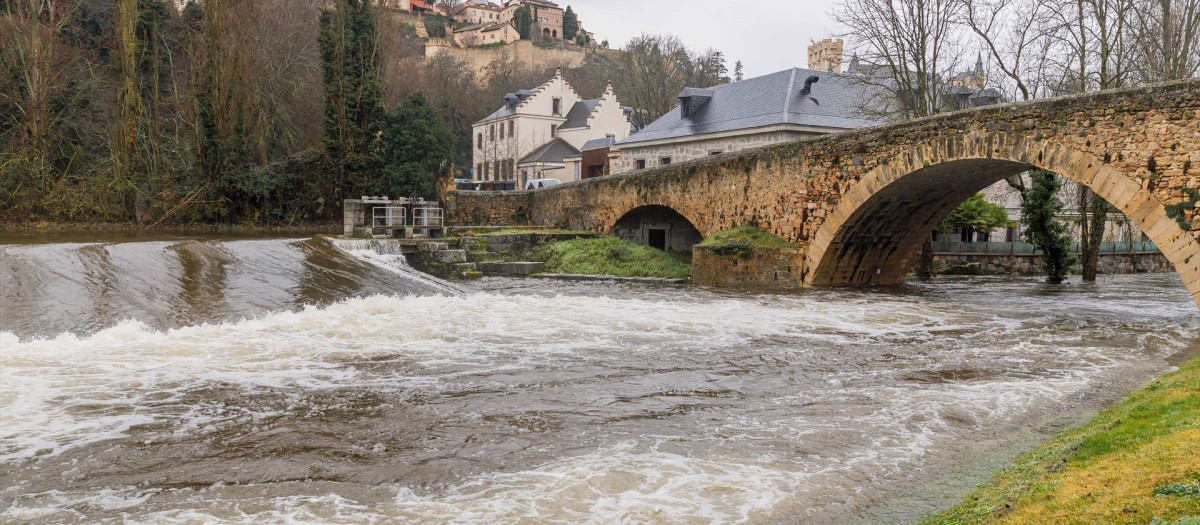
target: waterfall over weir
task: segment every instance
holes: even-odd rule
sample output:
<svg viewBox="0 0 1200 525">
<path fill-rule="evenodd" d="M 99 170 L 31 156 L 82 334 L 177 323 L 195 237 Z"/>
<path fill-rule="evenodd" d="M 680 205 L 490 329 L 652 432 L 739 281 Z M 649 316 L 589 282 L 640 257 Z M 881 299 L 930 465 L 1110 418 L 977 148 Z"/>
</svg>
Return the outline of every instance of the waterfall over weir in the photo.
<svg viewBox="0 0 1200 525">
<path fill-rule="evenodd" d="M 378 241 L 354 241 L 325 238 L 180 237 L 164 235 L 130 237 L 114 235 L 97 242 L 0 244 L 0 318 L 5 320 L 4 330 L 22 337 L 55 335 L 62 332 L 91 333 L 131 318 L 158 330 L 256 317 L 272 312 L 297 310 L 309 305 L 323 306 L 350 297 L 378 295 L 416 296 L 463 295 L 456 287 L 408 267 L 397 246 Z"/>
</svg>

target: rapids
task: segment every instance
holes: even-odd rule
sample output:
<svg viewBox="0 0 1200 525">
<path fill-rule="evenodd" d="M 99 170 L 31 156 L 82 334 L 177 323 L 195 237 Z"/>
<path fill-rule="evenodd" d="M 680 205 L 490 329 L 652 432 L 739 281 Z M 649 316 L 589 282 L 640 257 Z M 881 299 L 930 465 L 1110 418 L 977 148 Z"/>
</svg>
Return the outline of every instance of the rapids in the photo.
<svg viewBox="0 0 1200 525">
<path fill-rule="evenodd" d="M 741 523 L 895 521 L 918 517 L 981 480 L 972 479 L 943 494 L 912 496 L 915 491 L 1083 418 L 1199 351 L 1200 316 L 1175 274 L 1112 277 L 1095 286 L 1048 287 L 1031 280 L 973 278 L 891 287 L 777 293 L 485 278 L 460 289 L 412 272 L 399 256 L 373 246 L 322 239 L 136 238 L 95 242 L 17 242 L 0 246 L 0 523 Z"/>
</svg>

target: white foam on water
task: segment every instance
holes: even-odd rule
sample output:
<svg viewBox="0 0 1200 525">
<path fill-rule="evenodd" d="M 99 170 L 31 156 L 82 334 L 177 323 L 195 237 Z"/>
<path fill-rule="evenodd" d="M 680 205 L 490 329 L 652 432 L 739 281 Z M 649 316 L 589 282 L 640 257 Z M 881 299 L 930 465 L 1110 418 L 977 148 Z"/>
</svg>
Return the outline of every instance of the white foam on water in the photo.
<svg viewBox="0 0 1200 525">
<path fill-rule="evenodd" d="M 391 242 L 376 240 L 364 240 L 330 239 L 329 241 L 333 247 L 347 254 L 376 266 L 401 275 L 411 280 L 419 282 L 448 295 L 459 296 L 465 295 L 466 291 L 459 287 L 446 281 L 413 269 L 409 264 L 399 245 Z"/>
<path fill-rule="evenodd" d="M 158 331 L 131 320 L 83 338 L 72 334 L 26 340 L 0 332 L 0 463 L 19 464 L 130 434 L 133 427 L 155 425 L 177 435 L 204 435 L 239 421 L 274 416 L 215 404 L 181 406 L 187 393 L 222 384 L 242 389 L 283 388 L 302 393 L 348 387 L 377 392 L 410 388 L 436 393 L 452 389 L 458 380 L 543 366 L 565 368 L 668 355 L 721 364 L 727 359 L 761 360 L 764 371 L 730 381 L 754 381 L 772 374 L 811 373 L 825 379 L 701 430 L 686 447 L 667 437 L 644 436 L 510 472 L 485 472 L 431 493 L 396 485 L 391 501 L 360 502 L 340 493 L 257 497 L 253 506 L 195 495 L 170 510 L 138 511 L 140 504 L 163 496 L 163 491 L 113 487 L 94 492 L 27 495 L 0 513 L 4 520 L 22 521 L 77 513 L 81 509 L 128 509 L 129 523 L 336 523 L 389 522 L 506 523 L 528 521 L 550 523 L 765 523 L 799 517 L 862 487 L 899 480 L 963 431 L 1001 424 L 1035 407 L 1064 402 L 1124 367 L 1164 357 L 1190 343 L 1198 324 L 1194 315 L 1163 323 L 1137 341 L 1155 341 L 1150 349 L 1121 349 L 1087 344 L 1074 329 L 1048 330 L 1036 321 L 1069 316 L 1062 310 L 1004 304 L 1000 313 L 890 297 L 784 296 L 745 299 L 684 292 L 668 298 L 552 296 L 542 297 L 474 293 L 463 297 L 369 297 L 234 322 Z M 766 452 L 731 453 L 766 439 L 843 444 L 782 457 Z M 404 375 L 350 365 L 377 359 L 405 359 Z M 1120 338 L 1128 326 L 1086 326 L 1091 338 Z M 806 412 L 803 408 L 819 401 L 853 407 L 840 412 Z M 987 362 L 986 376 L 950 381 L 958 371 L 975 369 Z M 929 373 L 927 383 L 887 378 L 913 372 Z M 897 367 L 870 365 L 891 351 L 897 353 Z M 788 362 L 803 362 L 829 369 L 791 370 Z M 610 403 L 609 393 L 597 392 L 596 404 Z M 1147 315 L 1134 308 L 1121 316 Z"/>
</svg>

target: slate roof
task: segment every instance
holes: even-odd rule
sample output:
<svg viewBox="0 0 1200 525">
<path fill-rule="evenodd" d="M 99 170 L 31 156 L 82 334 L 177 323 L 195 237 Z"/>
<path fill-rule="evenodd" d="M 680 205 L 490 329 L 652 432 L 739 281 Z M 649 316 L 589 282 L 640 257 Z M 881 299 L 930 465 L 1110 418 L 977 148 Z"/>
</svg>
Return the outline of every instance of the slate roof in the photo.
<svg viewBox="0 0 1200 525">
<path fill-rule="evenodd" d="M 608 147 L 611 147 L 617 143 L 616 139 L 612 137 L 606 137 L 602 138 L 594 139 L 585 142 L 580 151 L 586 151 Z"/>
<path fill-rule="evenodd" d="M 516 104 L 510 105 L 506 104 L 488 116 L 476 122 L 476 124 L 495 119 L 515 115 L 516 113 L 515 106 L 537 92 L 536 90 L 519 90 L 513 94 L 517 96 Z"/>
<path fill-rule="evenodd" d="M 454 33 L 469 32 L 467 31 L 479 30 L 482 32 L 487 32 L 500 29 L 509 24 L 506 22 L 488 22 L 486 23 L 476 24 L 463 27 L 454 31 Z"/>
<path fill-rule="evenodd" d="M 852 129 L 880 124 L 884 121 L 861 114 L 860 108 L 864 101 L 875 99 L 874 88 L 849 75 L 799 68 L 795 68 L 742 81 L 709 88 L 712 98 L 698 108 L 693 107 L 690 118 L 682 118 L 681 110 L 677 107 L 637 133 L 619 142 L 622 146 L 643 142 L 781 125 L 787 125 L 839 129 Z M 819 101 L 819 105 L 798 95 L 809 75 L 819 75 L 819 81 L 812 86 L 811 96 Z"/>
<path fill-rule="evenodd" d="M 584 100 L 576 103 L 566 115 L 566 121 L 561 125 L 559 129 L 568 129 L 583 128 L 587 126 L 587 120 L 597 105 L 599 99 L 592 99 L 590 100 Z"/>
<path fill-rule="evenodd" d="M 521 159 L 518 164 L 533 163 L 563 163 L 563 159 L 567 157 L 576 156 L 580 155 L 580 151 L 569 144 L 560 138 L 556 139 L 538 148 Z"/>
</svg>

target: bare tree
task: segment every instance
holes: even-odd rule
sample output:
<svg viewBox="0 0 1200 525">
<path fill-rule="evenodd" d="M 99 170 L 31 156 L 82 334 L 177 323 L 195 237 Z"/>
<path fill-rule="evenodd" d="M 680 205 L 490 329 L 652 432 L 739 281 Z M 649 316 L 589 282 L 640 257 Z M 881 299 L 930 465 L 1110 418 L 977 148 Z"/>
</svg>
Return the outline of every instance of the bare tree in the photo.
<svg viewBox="0 0 1200 525">
<path fill-rule="evenodd" d="M 950 76 L 958 65 L 961 54 L 958 38 L 960 31 L 957 23 L 962 6 L 959 0 L 842 0 L 835 9 L 835 18 L 847 31 L 841 36 L 854 44 L 854 51 L 859 60 L 866 63 L 858 78 L 863 82 L 872 84 L 890 95 L 896 115 L 904 119 L 940 113 L 947 86 L 944 80 Z M 871 106 L 879 105 L 872 100 Z"/>
<path fill-rule="evenodd" d="M 1042 79 L 1040 68 L 1049 49 L 1047 45 L 1052 27 L 1044 22 L 1053 0 L 961 0 L 960 21 L 981 40 L 992 62 L 1013 85 L 1021 99 L 1028 100 L 1035 98 Z"/>
<path fill-rule="evenodd" d="M 1148 83 L 1194 77 L 1200 72 L 1200 0 L 1147 0 L 1139 3 L 1136 11 L 1137 19 L 1136 58 L 1138 80 Z"/>
<path fill-rule="evenodd" d="M 437 0 L 435 5 L 441 8 L 446 17 L 454 18 L 461 14 L 461 13 L 467 6 L 469 0 Z"/>
<path fill-rule="evenodd" d="M 644 123 L 652 122 L 671 110 L 676 105 L 676 97 L 688 83 L 691 73 L 690 55 L 687 48 L 678 37 L 667 35 L 649 35 L 643 34 L 631 40 L 625 47 L 626 52 L 618 58 L 613 80 L 614 85 L 623 96 L 623 102 L 635 108 L 638 121 Z"/>
</svg>

